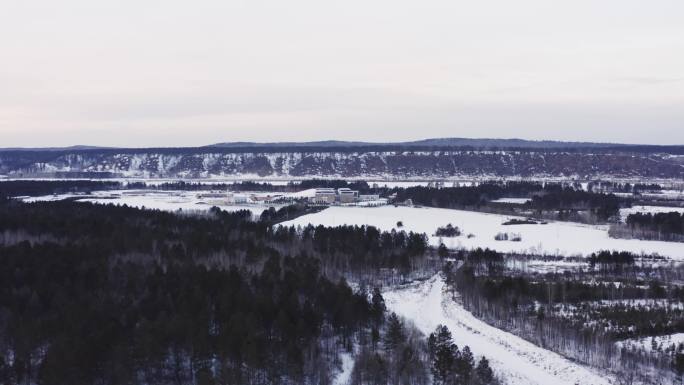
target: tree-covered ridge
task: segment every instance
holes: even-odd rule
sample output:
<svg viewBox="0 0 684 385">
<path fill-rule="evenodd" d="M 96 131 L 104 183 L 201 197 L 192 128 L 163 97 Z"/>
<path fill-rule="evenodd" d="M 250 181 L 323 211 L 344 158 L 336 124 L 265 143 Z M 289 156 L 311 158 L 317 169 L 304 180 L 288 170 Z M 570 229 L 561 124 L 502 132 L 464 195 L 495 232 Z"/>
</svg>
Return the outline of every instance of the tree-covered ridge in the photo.
<svg viewBox="0 0 684 385">
<path fill-rule="evenodd" d="M 431 146 L 410 148 L 379 146 L 357 148 L 305 147 L 290 149 L 280 147 L 206 148 L 99 149 L 52 151 L 0 151 L 0 174 L 21 177 L 92 177 L 182 177 L 205 178 L 213 176 L 256 175 L 263 177 L 324 177 L 332 175 L 359 178 L 381 178 L 389 176 L 400 178 L 442 178 L 485 175 L 496 177 L 533 177 L 537 176 L 595 178 L 607 175 L 621 177 L 682 178 L 682 169 L 676 158 L 662 153 L 636 153 L 607 149 L 530 149 L 480 150 L 472 148 L 435 147 Z M 682 148 L 674 148 L 678 153 Z"/>
</svg>

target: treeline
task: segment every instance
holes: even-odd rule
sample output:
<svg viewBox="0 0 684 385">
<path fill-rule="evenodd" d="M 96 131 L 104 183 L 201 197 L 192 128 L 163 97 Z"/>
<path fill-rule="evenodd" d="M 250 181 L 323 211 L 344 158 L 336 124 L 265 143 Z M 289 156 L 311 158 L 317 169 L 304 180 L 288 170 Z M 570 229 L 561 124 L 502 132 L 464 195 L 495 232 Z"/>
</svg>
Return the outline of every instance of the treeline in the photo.
<svg viewBox="0 0 684 385">
<path fill-rule="evenodd" d="M 251 191 L 274 192 L 284 192 L 297 191 L 295 185 L 291 182 L 286 185 L 274 184 L 266 182 L 243 181 L 228 183 L 207 183 L 197 182 L 175 181 L 156 183 L 152 184 L 144 182 L 132 182 L 128 184 L 127 188 L 138 189 L 176 190 L 187 191 L 205 191 L 214 190 L 237 191 Z"/>
<path fill-rule="evenodd" d="M 593 181 L 588 183 L 587 187 L 587 191 L 594 192 L 613 192 L 626 193 L 639 194 L 643 192 L 658 191 L 662 191 L 662 186 L 658 184 L 652 183 L 648 184 L 644 183 L 625 183 L 606 181 Z"/>
<path fill-rule="evenodd" d="M 549 183 L 521 182 L 507 182 L 497 183 L 493 182 L 470 186 L 435 188 L 419 186 L 392 190 L 397 193 L 396 200 L 402 202 L 410 199 L 415 204 L 435 207 L 500 212 L 514 212 L 521 209 L 534 212 L 540 217 L 549 219 L 605 222 L 617 216 L 622 205 L 630 205 L 629 201 L 624 201 L 612 194 L 596 193 L 583 191 L 579 185 L 575 186 Z M 514 198 L 530 198 L 530 201 L 518 207 L 508 204 L 504 204 L 490 201 L 505 197 Z"/>
<path fill-rule="evenodd" d="M 63 194 L 80 192 L 87 193 L 93 191 L 119 189 L 125 187 L 122 183 L 114 181 L 73 180 L 51 180 L 47 181 L 41 180 L 14 180 L 10 181 L 0 181 L 0 197 L 31 196 L 38 196 L 56 194 Z"/>
<path fill-rule="evenodd" d="M 309 246 L 324 260 L 329 259 L 344 263 L 336 267 L 343 271 L 355 268 L 376 270 L 383 268 L 394 268 L 407 275 L 411 270 L 421 270 L 420 264 L 425 262 L 422 257 L 428 252 L 428 240 L 426 234 L 420 233 L 398 231 L 382 232 L 372 226 L 341 226 L 337 227 L 313 226 L 309 225 L 301 230 L 302 243 Z"/>
<path fill-rule="evenodd" d="M 639 238 L 650 239 L 655 239 L 669 241 L 684 241 L 684 213 L 674 212 L 669 212 L 665 213 L 639 213 L 629 214 L 625 221 L 626 226 L 629 230 L 629 235 Z M 611 232 L 616 235 L 620 234 L 617 227 Z"/>
<path fill-rule="evenodd" d="M 175 181 L 151 184 L 143 182 L 130 182 L 126 187 L 134 189 L 184 190 L 189 191 L 223 190 L 230 191 L 248 191 L 271 192 L 296 192 L 308 189 L 319 188 L 348 188 L 359 191 L 362 193 L 368 193 L 374 191 L 383 191 L 386 189 L 372 189 L 366 181 L 350 181 L 339 179 L 308 179 L 300 181 L 290 181 L 285 184 L 274 184 L 269 182 L 243 181 L 228 183 L 207 183 L 197 182 Z"/>
<path fill-rule="evenodd" d="M 24 203 L 10 200 L 0 205 L 0 232 L 21 238 L 36 235 L 48 235 L 58 240 L 87 240 L 97 243 L 105 254 L 122 254 L 141 253 L 153 259 L 168 255 L 204 261 L 225 266 L 235 263 L 257 263 L 262 258 L 278 253 L 305 254 L 319 259 L 323 270 L 334 274 L 376 271 L 383 268 L 400 270 L 406 272 L 427 262 L 428 242 L 425 234 L 400 231 L 383 232 L 372 226 L 343 226 L 332 228 L 321 226 L 292 227 L 274 226 L 264 221 L 251 221 L 252 213 L 247 210 L 228 213 L 213 207 L 204 215 L 182 215 L 156 210 L 141 210 L 127 206 L 105 205 L 68 201 Z"/>
<path fill-rule="evenodd" d="M 329 188 L 341 188 L 345 187 L 365 193 L 375 191 L 364 181 L 355 181 L 320 179 L 312 179 L 299 182 L 291 181 L 286 184 L 275 184 L 267 182 L 246 181 L 219 183 L 188 182 L 183 180 L 152 183 L 137 181 L 124 182 L 118 181 L 87 180 L 73 179 L 65 179 L 63 180 L 20 180 L 0 181 L 0 196 L 35 196 L 71 193 L 89 193 L 93 191 L 121 189 L 195 191 L 209 191 L 213 190 L 234 191 L 287 192 L 295 192 L 307 189 L 328 187 Z M 377 191 L 384 191 L 387 189 L 377 189 Z"/>
<path fill-rule="evenodd" d="M 612 194 L 594 193 L 570 188 L 556 187 L 542 194 L 532 196 L 532 200 L 524 205 L 538 211 L 542 211 L 559 210 L 558 219 L 565 219 L 570 213 L 578 211 L 588 211 L 592 216 L 600 221 L 606 221 L 613 217 L 618 216 L 621 205 L 620 198 Z"/>
<path fill-rule="evenodd" d="M 274 207 L 270 207 L 262 212 L 259 217 L 261 221 L 272 224 L 276 224 L 285 221 L 291 220 L 303 215 L 314 213 L 324 210 L 328 206 L 311 206 L 307 204 L 300 203 L 296 203 L 281 207 L 277 209 Z"/>
<path fill-rule="evenodd" d="M 312 179 L 308 180 L 304 180 L 296 185 L 302 190 L 314 188 L 348 188 L 359 191 L 361 193 L 368 193 L 372 190 L 368 183 L 364 181 L 351 181 L 336 179 Z"/>
<path fill-rule="evenodd" d="M 397 194 L 396 199 L 398 201 L 412 200 L 414 204 L 435 207 L 462 209 L 475 208 L 488 205 L 489 201 L 505 197 L 528 197 L 533 193 L 544 191 L 544 184 L 531 182 L 503 182 L 501 183 L 489 182 L 471 186 L 448 187 L 440 188 L 418 186 L 392 189 Z"/>
<path fill-rule="evenodd" d="M 143 189 L 180 190 L 217 190 L 240 191 L 284 192 L 295 192 L 308 189 L 317 188 L 349 188 L 364 193 L 372 190 L 366 181 L 350 181 L 338 179 L 308 179 L 300 181 L 290 181 L 285 184 L 274 184 L 269 182 L 243 181 L 228 183 L 207 183 L 197 182 L 175 181 L 151 184 L 143 182 L 132 182 L 128 184 L 128 188 Z"/>
<path fill-rule="evenodd" d="M 624 251 L 621 252 L 604 250 L 597 253 L 592 253 L 588 260 L 591 268 L 593 269 L 598 267 L 602 272 L 611 271 L 617 273 L 623 272 L 624 268 L 635 264 L 635 256 L 633 253 Z"/>
</svg>

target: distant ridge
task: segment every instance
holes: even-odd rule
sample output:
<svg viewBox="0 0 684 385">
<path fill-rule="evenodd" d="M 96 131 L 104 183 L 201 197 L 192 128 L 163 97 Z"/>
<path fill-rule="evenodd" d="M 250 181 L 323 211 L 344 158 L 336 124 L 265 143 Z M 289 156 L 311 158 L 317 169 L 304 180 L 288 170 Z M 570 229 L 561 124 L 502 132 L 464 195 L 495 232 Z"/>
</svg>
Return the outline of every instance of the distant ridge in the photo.
<svg viewBox="0 0 684 385">
<path fill-rule="evenodd" d="M 0 148 L 0 151 L 69 151 L 92 150 L 98 150 L 113 149 L 113 147 L 92 146 L 84 145 L 72 145 L 74 146 L 60 147 L 18 147 Z"/>
<path fill-rule="evenodd" d="M 89 146 L 76 146 L 64 148 L 0 150 L 0 176 L 12 177 L 95 178 L 127 177 L 192 178 L 225 177 L 256 177 L 294 178 L 335 176 L 346 178 L 454 178 L 486 175 L 490 177 L 561 177 L 592 178 L 608 176 L 638 178 L 683 178 L 684 171 L 684 146 L 661 146 L 582 142 L 534 141 L 519 139 L 432 138 L 423 140 L 389 143 L 331 140 L 327 141 L 263 143 L 247 142 L 222 143 L 201 147 L 129 148 L 108 148 Z"/>
<path fill-rule="evenodd" d="M 22 147 L 0 148 L 0 152 L 33 153 L 38 152 L 47 154 L 62 153 L 91 153 L 96 152 L 109 153 L 118 152 L 141 153 L 153 151 L 165 153 L 204 153 L 211 151 L 222 153 L 255 152 L 357 152 L 398 151 L 501 150 L 527 151 L 614 152 L 657 153 L 684 155 L 684 145 L 657 145 L 543 140 L 528 140 L 516 138 L 430 138 L 421 140 L 397 142 L 374 142 L 331 140 L 300 142 L 225 142 L 196 147 L 112 147 L 81 145 L 65 147 Z"/>
<path fill-rule="evenodd" d="M 399 147 L 462 147 L 485 148 L 534 148 L 538 149 L 545 148 L 607 148 L 638 146 L 629 144 L 561 141 L 543 140 L 538 141 L 513 138 L 508 139 L 488 138 L 430 138 L 421 140 L 398 142 L 373 142 L 329 140 L 323 141 L 299 142 L 228 142 L 212 144 L 205 147 L 236 148 L 267 147 L 333 147 L 337 148 L 344 147 L 376 147 L 380 146 Z"/>
</svg>

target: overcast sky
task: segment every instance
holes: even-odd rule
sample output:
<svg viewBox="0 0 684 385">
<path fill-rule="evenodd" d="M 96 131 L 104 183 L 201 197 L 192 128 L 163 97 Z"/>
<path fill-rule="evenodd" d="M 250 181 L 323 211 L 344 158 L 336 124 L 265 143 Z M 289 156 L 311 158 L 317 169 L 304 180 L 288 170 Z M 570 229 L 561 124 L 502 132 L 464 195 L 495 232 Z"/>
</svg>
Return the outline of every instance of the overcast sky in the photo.
<svg viewBox="0 0 684 385">
<path fill-rule="evenodd" d="M 624 142 L 629 143 L 684 144 L 684 0 L 521 0 L 445 1 L 359 0 L 330 1 L 318 0 L 222 0 L 218 1 L 136 0 L 99 1 L 89 0 L 0 0 L 0 146 L 58 146 L 78 144 L 121 146 L 188 146 L 227 141 L 344 140 L 395 141 L 432 137 L 484 137 Z"/>
</svg>

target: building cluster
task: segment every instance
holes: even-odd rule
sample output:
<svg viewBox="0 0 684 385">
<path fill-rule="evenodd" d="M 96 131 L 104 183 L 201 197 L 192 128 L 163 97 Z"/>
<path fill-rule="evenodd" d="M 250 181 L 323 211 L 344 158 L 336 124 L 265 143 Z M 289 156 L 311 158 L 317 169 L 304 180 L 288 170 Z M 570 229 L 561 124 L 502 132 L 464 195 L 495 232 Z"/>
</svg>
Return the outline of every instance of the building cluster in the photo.
<svg viewBox="0 0 684 385">
<path fill-rule="evenodd" d="M 349 188 L 318 188 L 313 191 L 306 191 L 294 194 L 284 193 L 237 193 L 222 191 L 215 191 L 198 194 L 203 203 L 215 205 L 250 204 L 266 204 L 277 203 L 282 204 L 291 203 L 303 199 L 307 199 L 312 203 L 322 205 L 352 204 L 357 203 L 364 206 L 374 206 L 388 203 L 386 199 L 381 198 L 379 194 L 359 194 L 359 191 L 353 190 Z"/>
<path fill-rule="evenodd" d="M 233 204 L 245 204 L 258 202 L 260 200 L 258 196 L 243 194 L 235 194 L 231 192 L 206 192 L 208 193 L 198 194 L 198 198 L 205 200 L 205 203 L 212 204 L 220 205 Z"/>
<path fill-rule="evenodd" d="M 328 205 L 337 204 L 341 204 L 376 201 L 380 199 L 380 196 L 376 194 L 359 194 L 359 191 L 348 189 L 350 188 L 340 188 L 336 189 L 332 188 L 317 188 L 313 197 L 309 199 L 316 204 L 324 204 Z"/>
</svg>

